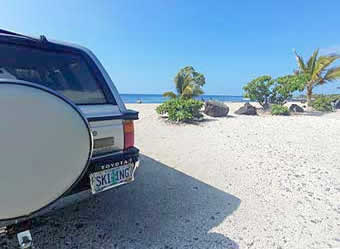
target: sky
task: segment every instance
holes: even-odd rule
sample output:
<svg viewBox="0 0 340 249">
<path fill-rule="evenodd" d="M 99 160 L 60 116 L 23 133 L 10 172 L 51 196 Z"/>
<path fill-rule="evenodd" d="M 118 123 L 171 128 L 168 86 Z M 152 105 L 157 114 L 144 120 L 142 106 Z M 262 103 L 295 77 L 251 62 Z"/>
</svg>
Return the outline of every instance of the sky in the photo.
<svg viewBox="0 0 340 249">
<path fill-rule="evenodd" d="M 160 93 L 174 89 L 173 78 L 182 67 L 190 65 L 206 77 L 205 94 L 242 95 L 242 86 L 257 76 L 266 75 L 277 77 L 292 73 L 297 66 L 293 52 L 293 48 L 305 58 L 309 57 L 315 48 L 320 48 L 321 53 L 340 52 L 340 21 L 339 14 L 340 0 L 317 1 L 313 0 L 303 1 L 294 0 L 276 1 L 268 0 L 244 1 L 156 0 L 133 1 L 129 0 L 108 0 L 92 1 L 88 0 L 58 1 L 34 0 L 29 1 L 3 0 L 0 18 L 0 28 L 30 35 L 44 34 L 48 39 L 52 39 L 73 42 L 87 47 L 95 53 L 110 75 L 120 93 Z M 340 82 L 334 82 L 318 88 L 318 93 L 340 93 Z"/>
</svg>

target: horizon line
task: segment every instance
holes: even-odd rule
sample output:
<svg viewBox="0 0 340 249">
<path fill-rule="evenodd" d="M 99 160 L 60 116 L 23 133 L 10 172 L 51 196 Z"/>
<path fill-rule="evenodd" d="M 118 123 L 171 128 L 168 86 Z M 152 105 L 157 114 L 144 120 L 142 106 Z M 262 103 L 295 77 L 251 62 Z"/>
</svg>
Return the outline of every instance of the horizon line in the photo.
<svg viewBox="0 0 340 249">
<path fill-rule="evenodd" d="M 132 95 L 132 94 L 136 95 L 140 94 L 138 95 L 162 95 L 162 93 L 120 93 L 120 95 L 130 95 L 128 94 Z M 210 96 L 208 95 L 215 96 L 226 96 L 239 97 L 243 97 L 243 95 L 236 95 L 220 94 L 203 94 L 199 96 Z"/>
</svg>

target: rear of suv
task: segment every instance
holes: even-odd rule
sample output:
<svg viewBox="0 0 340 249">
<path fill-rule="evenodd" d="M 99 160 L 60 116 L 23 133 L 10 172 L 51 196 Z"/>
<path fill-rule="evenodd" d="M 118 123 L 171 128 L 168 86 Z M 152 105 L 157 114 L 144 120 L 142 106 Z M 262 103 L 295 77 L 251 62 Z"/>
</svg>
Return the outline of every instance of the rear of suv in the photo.
<svg viewBox="0 0 340 249">
<path fill-rule="evenodd" d="M 73 188 L 66 192 L 61 199 L 78 200 L 77 196 L 86 197 L 92 194 L 96 194 L 133 181 L 135 176 L 135 172 L 139 164 L 139 151 L 134 145 L 134 120 L 138 120 L 138 112 L 127 109 L 121 99 L 117 90 L 108 74 L 93 53 L 87 49 L 77 45 L 47 40 L 46 37 L 34 38 L 4 30 L 0 30 L 0 79 L 18 80 L 33 83 L 49 89 L 65 97 L 77 106 L 88 122 L 93 138 L 93 147 L 92 156 L 86 172 Z M 34 214 L 14 220 L 0 221 L 0 228 L 29 219 L 33 217 L 62 206 L 68 202 L 63 202 L 59 199 L 50 206 Z"/>
</svg>

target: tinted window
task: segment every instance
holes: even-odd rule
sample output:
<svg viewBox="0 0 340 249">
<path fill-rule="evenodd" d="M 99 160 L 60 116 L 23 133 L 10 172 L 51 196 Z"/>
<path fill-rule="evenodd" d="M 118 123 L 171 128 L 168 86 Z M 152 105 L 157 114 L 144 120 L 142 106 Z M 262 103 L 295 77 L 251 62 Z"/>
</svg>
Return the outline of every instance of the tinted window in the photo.
<svg viewBox="0 0 340 249">
<path fill-rule="evenodd" d="M 60 52 L 56 52 L 30 48 L 28 47 L 0 44 L 0 78 L 6 78 L 23 80 L 39 84 L 52 89 L 69 98 L 76 104 L 104 104 L 106 101 L 104 94 L 97 81 L 89 69 L 82 56 L 75 54 Z"/>
</svg>

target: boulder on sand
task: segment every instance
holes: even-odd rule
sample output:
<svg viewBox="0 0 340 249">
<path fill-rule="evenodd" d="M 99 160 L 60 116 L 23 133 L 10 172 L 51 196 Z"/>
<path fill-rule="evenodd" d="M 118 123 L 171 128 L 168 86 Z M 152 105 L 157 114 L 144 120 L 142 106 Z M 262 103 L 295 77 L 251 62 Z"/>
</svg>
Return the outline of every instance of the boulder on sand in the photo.
<svg viewBox="0 0 340 249">
<path fill-rule="evenodd" d="M 229 111 L 229 107 L 223 103 L 222 102 L 212 101 L 207 101 L 206 103 L 205 101 L 205 106 L 204 113 L 209 116 L 214 117 L 225 117 L 227 116 Z"/>
<path fill-rule="evenodd" d="M 290 104 L 289 111 L 292 112 L 300 113 L 304 112 L 304 109 L 298 105 L 296 104 L 292 104 L 291 106 Z"/>
<path fill-rule="evenodd" d="M 334 101 L 333 104 L 333 108 L 336 109 L 340 109 L 340 99 L 338 99 Z"/>
<path fill-rule="evenodd" d="M 243 106 L 236 111 L 235 110 L 235 114 L 244 115 L 257 115 L 257 113 L 256 108 L 247 102 L 247 103 L 243 104 L 245 105 Z"/>
</svg>

